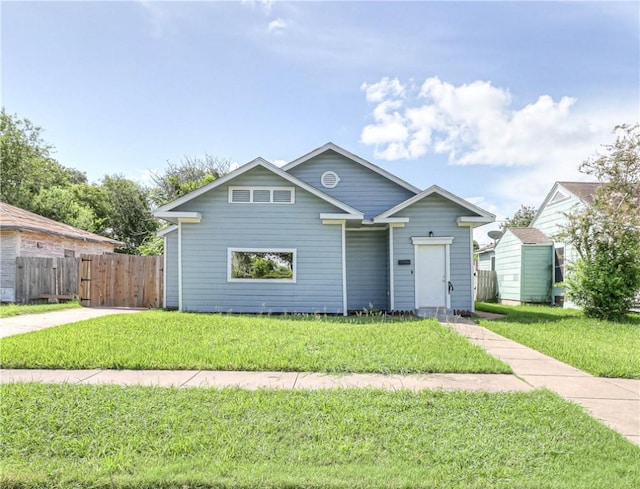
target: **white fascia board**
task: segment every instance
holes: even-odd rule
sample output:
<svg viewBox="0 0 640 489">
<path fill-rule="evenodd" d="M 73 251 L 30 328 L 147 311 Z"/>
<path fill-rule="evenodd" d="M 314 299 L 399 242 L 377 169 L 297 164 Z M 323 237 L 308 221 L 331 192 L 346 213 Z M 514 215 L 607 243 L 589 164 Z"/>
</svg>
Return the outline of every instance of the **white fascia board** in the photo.
<svg viewBox="0 0 640 489">
<path fill-rule="evenodd" d="M 373 219 L 373 223 L 378 224 L 397 224 L 401 223 L 404 224 L 409 223 L 410 219 L 407 217 L 396 217 L 394 218 L 375 218 Z"/>
<path fill-rule="evenodd" d="M 350 206 L 339 200 L 334 198 L 284 171 L 261 157 L 256 159 L 242 166 L 230 173 L 170 203 L 155 210 L 154 217 L 164 218 L 157 214 L 164 212 L 169 211 L 207 192 L 225 184 L 254 168 L 260 166 L 268 170 L 300 188 L 331 204 L 349 214 L 362 214 L 358 210 Z"/>
<path fill-rule="evenodd" d="M 323 220 L 363 220 L 364 216 L 362 213 L 356 214 L 352 214 L 330 213 L 321 213 L 319 217 Z"/>
<path fill-rule="evenodd" d="M 546 196 L 539 208 L 538 208 L 534 217 L 529 225 L 531 227 L 536 227 L 535 225 L 538 218 L 543 210 L 551 199 L 551 198 L 555 193 L 560 185 L 560 183 L 556 181 L 552 188 Z M 565 189 L 567 192 L 569 191 Z"/>
<path fill-rule="evenodd" d="M 436 194 L 468 210 L 477 214 L 481 217 L 491 218 L 491 223 L 495 219 L 495 215 L 451 193 L 436 185 L 433 185 L 419 194 L 374 217 L 374 221 L 387 218 L 398 212 L 431 195 Z"/>
<path fill-rule="evenodd" d="M 174 224 L 167 227 L 161 230 L 156 233 L 156 236 L 162 238 L 175 231 L 177 231 L 178 227 L 178 226 Z"/>
<path fill-rule="evenodd" d="M 463 227 L 475 227 L 490 223 L 495 221 L 495 219 L 490 217 L 466 216 L 461 216 L 456 219 L 458 226 Z"/>
<path fill-rule="evenodd" d="M 202 216 L 200 212 L 173 211 L 156 211 L 154 214 L 155 217 L 166 220 L 170 222 L 176 223 L 198 223 L 202 220 Z"/>
<path fill-rule="evenodd" d="M 412 245 L 451 245 L 455 237 L 411 237 Z"/>
<path fill-rule="evenodd" d="M 329 150 L 331 150 L 345 157 L 386 178 L 391 181 L 416 194 L 420 193 L 420 189 L 414 186 L 376 165 L 344 149 L 331 142 L 330 142 L 290 162 L 281 168 L 287 172 L 291 169 Z"/>
</svg>

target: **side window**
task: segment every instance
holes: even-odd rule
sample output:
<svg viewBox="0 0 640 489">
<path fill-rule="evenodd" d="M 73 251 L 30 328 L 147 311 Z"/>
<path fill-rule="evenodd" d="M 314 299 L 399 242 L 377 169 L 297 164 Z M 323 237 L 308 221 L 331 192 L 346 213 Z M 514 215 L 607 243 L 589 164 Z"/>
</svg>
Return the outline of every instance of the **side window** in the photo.
<svg viewBox="0 0 640 489">
<path fill-rule="evenodd" d="M 75 256 L 75 251 L 73 250 L 64 249 L 64 257 L 67 258 L 74 258 Z"/>
<path fill-rule="evenodd" d="M 564 246 L 555 248 L 555 256 L 554 279 L 554 283 L 560 283 L 564 281 L 565 269 L 565 250 Z"/>
</svg>

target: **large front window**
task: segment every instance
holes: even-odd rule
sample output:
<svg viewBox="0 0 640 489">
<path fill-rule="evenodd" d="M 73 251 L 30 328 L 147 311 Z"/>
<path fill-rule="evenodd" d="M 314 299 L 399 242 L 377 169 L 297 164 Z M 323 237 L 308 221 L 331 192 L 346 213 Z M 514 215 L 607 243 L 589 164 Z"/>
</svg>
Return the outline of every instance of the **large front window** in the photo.
<svg viewBox="0 0 640 489">
<path fill-rule="evenodd" d="M 229 273 L 228 277 L 229 281 L 272 282 L 295 282 L 296 278 L 296 250 L 290 249 L 229 249 Z"/>
</svg>

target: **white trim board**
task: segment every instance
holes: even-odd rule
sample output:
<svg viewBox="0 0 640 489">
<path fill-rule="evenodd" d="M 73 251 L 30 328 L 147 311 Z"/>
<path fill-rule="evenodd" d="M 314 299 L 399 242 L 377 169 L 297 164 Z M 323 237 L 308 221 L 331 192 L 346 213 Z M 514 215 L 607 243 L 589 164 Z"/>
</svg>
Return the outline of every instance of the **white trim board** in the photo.
<svg viewBox="0 0 640 489">
<path fill-rule="evenodd" d="M 496 219 L 494 215 L 447 191 L 436 185 L 433 185 L 419 194 L 403 202 L 373 218 L 373 222 L 384 222 L 384 220 L 412 205 L 433 194 L 438 195 L 472 212 L 477 214 L 477 217 L 490 219 L 483 223 L 492 222 Z"/>
</svg>

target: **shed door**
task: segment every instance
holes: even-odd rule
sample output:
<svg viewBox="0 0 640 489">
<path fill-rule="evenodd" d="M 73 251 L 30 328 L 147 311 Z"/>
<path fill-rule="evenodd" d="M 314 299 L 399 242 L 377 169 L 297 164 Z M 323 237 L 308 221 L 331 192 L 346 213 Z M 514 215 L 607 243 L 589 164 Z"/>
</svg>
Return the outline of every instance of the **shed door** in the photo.
<svg viewBox="0 0 640 489">
<path fill-rule="evenodd" d="M 416 308 L 447 307 L 447 275 L 446 258 L 447 246 L 439 244 L 437 245 L 416 245 L 415 256 L 416 263 L 415 272 L 416 302 Z"/>
</svg>

